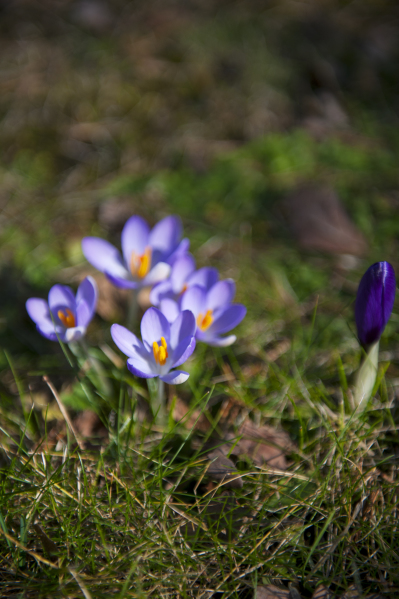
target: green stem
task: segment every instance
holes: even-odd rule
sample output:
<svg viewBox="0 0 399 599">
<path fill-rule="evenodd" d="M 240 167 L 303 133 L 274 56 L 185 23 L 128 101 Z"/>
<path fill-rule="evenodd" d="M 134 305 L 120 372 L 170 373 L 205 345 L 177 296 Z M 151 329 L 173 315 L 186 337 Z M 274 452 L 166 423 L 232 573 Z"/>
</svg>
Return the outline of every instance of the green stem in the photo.
<svg viewBox="0 0 399 599">
<path fill-rule="evenodd" d="M 138 310 L 137 293 L 135 289 L 131 289 L 131 294 L 128 311 L 127 326 L 128 330 L 132 331 L 137 322 Z"/>
<path fill-rule="evenodd" d="M 158 384 L 157 389 L 156 400 L 153 405 L 153 411 L 155 418 L 156 424 L 160 426 L 164 426 L 165 424 L 166 413 L 165 406 L 165 391 L 164 382 L 158 377 Z"/>
<path fill-rule="evenodd" d="M 357 373 L 354 395 L 354 402 L 356 407 L 361 410 L 364 409 L 371 396 L 376 379 L 378 368 L 379 341 L 370 347 Z"/>
<path fill-rule="evenodd" d="M 85 338 L 81 338 L 79 341 L 84 354 L 85 354 L 97 375 L 103 391 L 105 395 L 109 397 L 112 392 L 112 388 L 110 382 L 106 376 L 105 372 L 99 360 L 90 354 L 88 345 L 87 344 Z"/>
</svg>

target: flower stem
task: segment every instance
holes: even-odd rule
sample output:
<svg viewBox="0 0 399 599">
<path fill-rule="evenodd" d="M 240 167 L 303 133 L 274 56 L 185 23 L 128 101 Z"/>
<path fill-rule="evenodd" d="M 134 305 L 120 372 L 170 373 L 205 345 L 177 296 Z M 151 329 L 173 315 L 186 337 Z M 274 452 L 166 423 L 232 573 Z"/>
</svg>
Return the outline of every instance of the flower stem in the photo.
<svg viewBox="0 0 399 599">
<path fill-rule="evenodd" d="M 153 406 L 153 411 L 157 425 L 164 426 L 165 424 L 165 419 L 166 415 L 165 408 L 165 395 L 164 382 L 158 377 L 158 383 L 156 401 Z"/>
<path fill-rule="evenodd" d="M 129 304 L 127 322 L 127 326 L 128 330 L 132 330 L 135 326 L 137 321 L 138 311 L 137 293 L 135 289 L 132 289 Z"/>
<path fill-rule="evenodd" d="M 372 393 L 376 378 L 378 369 L 379 342 L 375 342 L 369 349 L 357 373 L 354 395 L 354 400 L 355 406 L 359 409 L 364 409 Z"/>
</svg>

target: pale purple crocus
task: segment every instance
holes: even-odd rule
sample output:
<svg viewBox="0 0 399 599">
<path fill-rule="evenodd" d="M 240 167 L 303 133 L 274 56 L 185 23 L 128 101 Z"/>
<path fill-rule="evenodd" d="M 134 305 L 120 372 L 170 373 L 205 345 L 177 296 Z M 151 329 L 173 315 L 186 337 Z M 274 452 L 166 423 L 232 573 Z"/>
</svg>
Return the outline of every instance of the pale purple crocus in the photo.
<svg viewBox="0 0 399 599">
<path fill-rule="evenodd" d="M 183 294 L 178 302 L 168 299 L 162 300 L 159 307 L 171 323 L 182 310 L 190 310 L 194 315 L 197 324 L 196 333 L 196 339 L 210 345 L 223 347 L 231 345 L 236 339 L 235 335 L 222 336 L 239 324 L 246 315 L 246 308 L 241 304 L 232 304 L 235 293 L 235 282 L 231 279 L 216 282 L 210 289 L 197 285 L 192 286 Z"/>
<path fill-rule="evenodd" d="M 153 307 L 147 310 L 143 316 L 141 323 L 142 342 L 130 331 L 121 325 L 115 324 L 111 326 L 111 334 L 115 343 L 124 354 L 128 356 L 127 367 L 134 375 L 143 378 L 152 378 L 159 377 L 160 380 L 170 384 L 179 384 L 185 382 L 189 376 L 187 372 L 180 370 L 172 370 L 185 362 L 191 355 L 195 348 L 195 333 L 196 325 L 194 316 L 191 311 L 183 310 L 171 326 L 165 316 L 157 309 Z"/>
<path fill-rule="evenodd" d="M 146 286 L 151 286 L 167 278 L 171 270 L 171 266 L 177 258 L 188 250 L 189 242 L 186 238 L 180 241 L 182 230 L 182 226 L 179 218 L 175 216 L 169 216 L 158 222 L 152 230 L 144 219 L 138 216 L 132 216 L 126 223 L 122 231 L 121 241 L 122 253 L 115 247 L 107 241 L 97 237 L 85 237 L 82 241 L 83 254 L 92 265 L 107 276 L 115 286 L 123 288 L 140 288 Z"/>
<path fill-rule="evenodd" d="M 390 263 L 383 261 L 374 264 L 370 266 L 362 278 L 358 288 L 355 306 L 355 317 L 359 341 L 365 347 L 369 346 L 377 342 L 380 338 L 390 317 L 394 304 L 396 289 L 396 282 L 394 269 Z"/>
<path fill-rule="evenodd" d="M 70 287 L 57 284 L 50 289 L 47 301 L 41 298 L 31 298 L 27 300 L 26 307 L 28 314 L 35 323 L 39 333 L 48 339 L 68 343 L 81 339 L 85 334 L 87 328 L 95 313 L 98 295 L 96 283 L 92 277 L 86 277 L 79 286 L 76 297 Z"/>
<path fill-rule="evenodd" d="M 191 254 L 187 253 L 176 259 L 172 267 L 170 275 L 168 279 L 159 283 L 152 288 L 150 295 L 150 301 L 155 306 L 159 306 L 161 302 L 166 299 L 177 302 L 180 298 L 191 286 L 198 285 L 209 289 L 218 281 L 218 273 L 215 268 L 205 267 L 195 271 L 195 260 Z"/>
</svg>

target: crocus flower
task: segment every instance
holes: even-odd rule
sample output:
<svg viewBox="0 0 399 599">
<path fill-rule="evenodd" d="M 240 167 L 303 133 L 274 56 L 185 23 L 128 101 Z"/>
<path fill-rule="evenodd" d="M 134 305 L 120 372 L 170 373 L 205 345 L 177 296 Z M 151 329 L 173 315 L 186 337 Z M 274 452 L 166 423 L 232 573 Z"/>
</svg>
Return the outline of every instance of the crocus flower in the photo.
<svg viewBox="0 0 399 599">
<path fill-rule="evenodd" d="M 231 279 L 227 279 L 215 283 L 210 289 L 197 285 L 191 286 L 181 297 L 178 303 L 168 299 L 162 300 L 159 307 L 171 323 L 176 318 L 180 310 L 190 310 L 194 315 L 197 324 L 196 335 L 197 340 L 202 341 L 213 346 L 229 346 L 236 340 L 236 335 L 220 336 L 229 331 L 239 324 L 245 316 L 246 312 L 245 305 L 231 303 L 235 294 L 235 282 Z"/>
<path fill-rule="evenodd" d="M 82 248 L 84 256 L 93 266 L 105 274 L 116 286 L 124 288 L 138 288 L 155 284 L 169 276 L 171 265 L 181 254 L 187 251 L 189 244 L 187 239 L 180 240 L 182 229 L 179 218 L 172 216 L 167 217 L 157 223 L 151 231 L 145 220 L 138 216 L 132 216 L 124 226 L 121 237 L 122 253 L 107 241 L 97 237 L 87 237 L 82 240 Z"/>
<path fill-rule="evenodd" d="M 357 293 L 355 308 L 355 317 L 359 341 L 364 346 L 369 346 L 377 342 L 381 336 L 392 312 L 395 297 L 396 287 L 396 283 L 394 269 L 390 263 L 385 261 L 378 262 L 369 267 L 360 282 Z"/>
<path fill-rule="evenodd" d="M 181 365 L 187 360 L 194 350 L 195 346 L 195 333 L 196 325 L 194 315 L 189 311 L 182 311 L 171 326 L 163 314 L 157 309 L 152 307 L 147 310 L 143 316 L 141 323 L 142 342 L 131 332 L 123 326 L 114 323 L 111 328 L 111 334 L 115 343 L 123 353 L 128 356 L 127 367 L 134 375 L 144 378 L 153 378 L 158 377 L 163 381 L 170 384 L 179 384 L 185 382 L 190 375 L 184 371 L 171 369 Z"/>
<path fill-rule="evenodd" d="M 45 337 L 53 341 L 60 340 L 67 343 L 77 340 L 84 336 L 87 327 L 94 315 L 97 301 L 97 287 L 93 277 L 86 277 L 79 286 L 76 297 L 70 287 L 57 284 L 50 289 L 48 301 L 40 298 L 31 298 L 27 300 L 26 305 L 27 312 L 36 325 L 38 331 Z"/>
<path fill-rule="evenodd" d="M 162 300 L 169 299 L 178 301 L 183 293 L 190 287 L 194 285 L 198 285 L 208 289 L 214 285 L 218 279 L 218 273 L 215 268 L 205 267 L 195 271 L 195 260 L 191 254 L 187 253 L 176 259 L 172 267 L 170 275 L 168 279 L 159 283 L 152 288 L 150 295 L 150 300 L 153 305 L 158 306 Z"/>
</svg>

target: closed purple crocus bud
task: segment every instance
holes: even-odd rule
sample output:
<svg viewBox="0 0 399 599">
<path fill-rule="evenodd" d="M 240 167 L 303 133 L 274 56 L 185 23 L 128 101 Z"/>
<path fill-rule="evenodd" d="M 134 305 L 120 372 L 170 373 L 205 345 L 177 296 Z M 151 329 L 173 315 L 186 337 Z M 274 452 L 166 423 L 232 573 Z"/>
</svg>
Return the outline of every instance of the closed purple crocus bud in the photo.
<svg viewBox="0 0 399 599">
<path fill-rule="evenodd" d="M 359 285 L 356 299 L 355 310 L 355 317 L 359 341 L 364 346 L 369 346 L 377 342 L 380 338 L 390 317 L 393 307 L 396 289 L 396 282 L 394 269 L 390 263 L 385 261 L 378 262 L 370 266 L 362 278 Z"/>
</svg>

